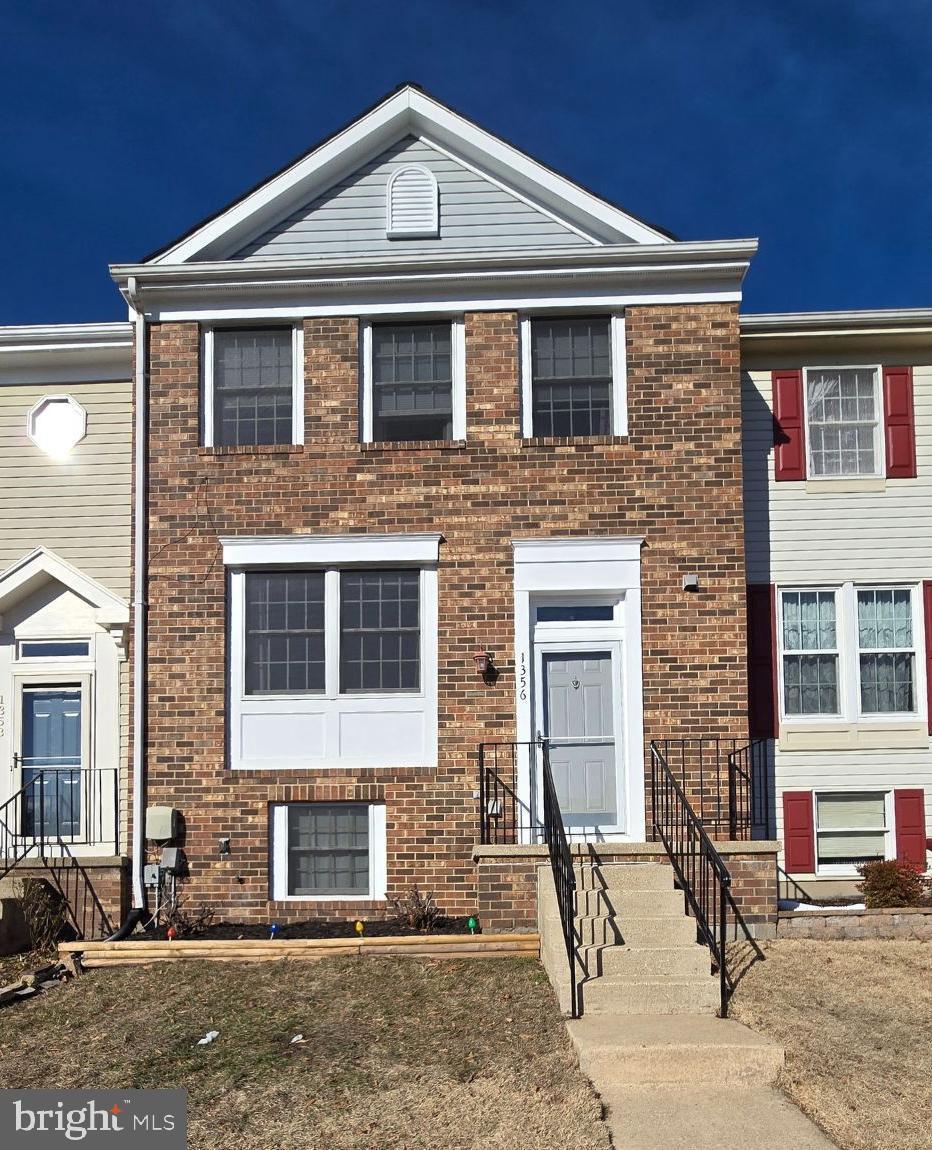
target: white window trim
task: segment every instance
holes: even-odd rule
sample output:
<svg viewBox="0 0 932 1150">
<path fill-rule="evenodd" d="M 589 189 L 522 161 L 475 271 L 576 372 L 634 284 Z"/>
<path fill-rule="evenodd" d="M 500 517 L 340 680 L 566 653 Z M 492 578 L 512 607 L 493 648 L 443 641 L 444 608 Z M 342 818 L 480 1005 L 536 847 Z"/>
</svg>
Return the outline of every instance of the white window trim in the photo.
<svg viewBox="0 0 932 1150">
<path fill-rule="evenodd" d="M 302 446 L 304 442 L 304 335 L 302 323 L 280 324 L 269 323 L 264 325 L 244 322 L 226 325 L 204 324 L 201 330 L 201 395 L 202 425 L 201 436 L 204 447 L 215 447 L 214 406 L 214 331 L 227 329 L 236 330 L 246 326 L 290 327 L 292 332 L 292 445 Z"/>
<path fill-rule="evenodd" d="M 362 322 L 361 343 L 361 417 L 360 436 L 363 443 L 373 443 L 373 326 L 401 326 L 407 323 L 434 322 L 438 324 L 449 322 L 451 327 L 452 413 L 452 441 L 462 441 L 466 439 L 466 370 L 465 325 L 462 316 L 443 316 L 432 320 L 424 317 L 408 318 L 387 315 L 384 320 L 366 320 Z M 391 448 L 391 441 L 385 441 L 386 448 Z"/>
<path fill-rule="evenodd" d="M 364 894 L 316 895 L 288 895 L 288 806 L 293 805 L 315 805 L 307 802 L 277 804 L 272 807 L 272 897 L 273 901 L 325 903 L 381 901 L 385 899 L 387 887 L 387 857 L 386 808 L 384 803 L 358 803 L 354 800 L 346 801 L 355 805 L 368 805 L 369 825 L 369 891 Z"/>
<path fill-rule="evenodd" d="M 229 707 L 228 730 L 230 768 L 251 770 L 334 769 L 381 767 L 436 767 L 437 760 L 439 639 L 438 620 L 437 565 L 440 536 L 434 533 L 408 536 L 327 536 L 260 539 L 222 539 L 224 564 L 230 568 L 230 594 L 228 644 Z M 420 681 L 418 691 L 339 694 L 339 571 L 361 566 L 416 567 L 420 573 Z M 245 691 L 245 573 L 251 568 L 325 570 L 325 615 L 326 689 L 324 693 L 247 695 Z M 242 754 L 242 722 L 252 716 L 273 717 L 282 721 L 318 718 L 323 727 L 321 752 L 292 757 L 246 758 Z M 371 754 L 353 756 L 341 753 L 340 722 L 353 715 L 417 715 L 422 735 L 421 750 L 414 752 L 401 747 L 381 746 Z"/>
<path fill-rule="evenodd" d="M 803 368 L 803 412 L 806 455 L 806 482 L 820 483 L 828 481 L 878 479 L 886 477 L 885 445 L 882 376 L 882 364 L 846 364 L 842 365 L 821 365 Z M 874 394 L 875 410 L 874 445 L 875 469 L 872 473 L 841 473 L 829 475 L 814 475 L 812 461 L 812 436 L 810 431 L 808 393 L 810 372 L 846 371 L 847 370 L 871 370 L 874 374 Z"/>
<path fill-rule="evenodd" d="M 920 584 L 883 581 L 860 580 L 831 584 L 796 584 L 778 585 L 776 589 L 777 605 L 778 682 L 781 723 L 791 727 L 830 725 L 869 728 L 908 723 L 921 724 L 926 720 L 926 682 L 924 653 L 926 640 Z M 858 628 L 857 621 L 857 594 L 858 590 L 909 590 L 912 616 L 914 689 L 915 710 L 907 712 L 863 712 L 861 708 Z M 787 714 L 785 708 L 783 626 L 783 593 L 834 590 L 836 603 L 836 635 L 839 674 L 838 691 L 840 710 L 838 714 Z"/>
<path fill-rule="evenodd" d="M 612 379 L 611 399 L 612 409 L 612 435 L 616 437 L 628 436 L 628 415 L 625 320 L 624 313 L 615 312 L 610 315 L 610 328 Z M 536 312 L 520 316 L 521 419 L 523 438 L 534 438 L 533 419 L 531 335 L 531 321 L 538 316 Z M 573 317 L 573 312 L 566 312 L 568 317 Z M 596 315 L 600 309 L 595 308 Z"/>
<path fill-rule="evenodd" d="M 850 790 L 826 789 L 812 791 L 814 840 L 813 846 L 815 858 L 815 874 L 820 877 L 849 877 L 858 875 L 856 867 L 846 864 L 820 862 L 819 849 L 818 796 L 829 797 L 853 793 L 882 794 L 884 798 L 884 859 L 889 860 L 895 857 L 895 815 L 893 791 L 884 788 L 868 787 L 857 787 Z M 845 833 L 846 828 L 830 828 L 831 832 L 826 831 L 822 833 Z M 847 828 L 851 832 L 868 828 Z"/>
</svg>

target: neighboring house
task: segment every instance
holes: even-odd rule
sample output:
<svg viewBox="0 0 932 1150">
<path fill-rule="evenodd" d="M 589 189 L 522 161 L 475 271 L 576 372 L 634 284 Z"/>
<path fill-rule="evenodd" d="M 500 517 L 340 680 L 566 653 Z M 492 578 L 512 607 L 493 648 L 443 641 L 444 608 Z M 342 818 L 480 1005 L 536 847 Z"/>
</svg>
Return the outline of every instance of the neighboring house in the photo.
<svg viewBox="0 0 932 1150">
<path fill-rule="evenodd" d="M 926 825 L 932 825 L 932 749 L 930 745 L 932 616 L 932 311 L 745 316 L 742 320 L 742 361 L 745 371 L 745 515 L 752 644 L 752 733 L 777 739 L 772 753 L 776 801 L 771 832 L 785 844 L 782 865 L 797 883 L 797 894 L 853 893 L 857 864 L 875 858 L 906 858 L 926 866 Z"/>
<path fill-rule="evenodd" d="M 118 816 L 125 807 L 129 686 L 125 663 L 129 619 L 132 407 L 132 331 L 127 323 L 0 328 L 0 696 L 0 856 L 22 872 L 51 877 L 68 893 L 79 929 L 94 930 L 121 921 L 127 828 Z M 58 860 L 49 870 L 38 857 L 43 839 L 48 857 Z"/>
<path fill-rule="evenodd" d="M 65 708 L 97 691 L 95 746 L 116 749 L 116 683 L 129 595 L 131 472 L 136 512 L 133 667 L 134 739 L 121 735 L 132 786 L 106 815 L 109 863 L 132 841 L 134 908 L 145 902 L 143 862 L 159 862 L 164 843 L 181 848 L 185 900 L 234 921 L 383 915 L 412 886 L 432 891 L 446 914 L 479 914 L 485 928 L 535 927 L 544 822 L 556 799 L 569 839 L 607 859 L 656 859 L 653 824 L 680 817 L 678 782 L 730 867 L 738 906 L 759 931 L 776 910 L 777 837 L 788 834 L 787 869 L 804 884 L 872 853 L 916 855 L 929 751 L 922 583 L 932 577 L 922 509 L 932 433 L 928 376 L 914 370 L 915 421 L 905 367 L 929 362 L 924 321 L 817 317 L 816 334 L 798 339 L 807 317 L 739 317 L 742 284 L 756 241 L 681 242 L 563 177 L 409 85 L 145 261 L 110 268 L 130 308 L 130 324 L 98 328 L 111 367 L 96 383 L 92 335 L 74 336 L 85 375 L 66 384 L 32 363 L 28 330 L 10 336 L 38 383 L 22 381 L 13 434 L 34 479 L 93 474 L 100 495 L 24 484 L 0 598 L 9 655 L 22 661 L 23 594 L 69 598 L 67 635 L 37 619 L 29 635 L 74 644 L 41 674 Z M 68 392 L 87 412 L 87 433 L 64 463 L 50 463 L 26 436 L 26 415 L 39 397 Z M 813 609 L 828 639 L 832 600 L 837 648 L 776 650 L 773 602 L 787 636 L 805 632 Z M 857 480 L 831 470 L 848 466 L 847 427 L 833 428 L 828 395 L 854 387 Z M 810 677 L 827 707 L 834 666 L 836 717 L 774 714 L 811 705 Z M 861 719 L 866 691 L 877 705 L 890 694 L 910 705 L 892 717 Z M 771 371 L 796 411 L 781 406 L 775 477 Z M 856 652 L 858 611 L 884 641 Z M 749 730 L 747 601 L 751 602 L 754 702 Z M 4 690 L 22 728 L 23 692 L 13 677 Z M 804 473 L 818 435 L 820 479 Z M 137 397 L 133 464 L 129 418 L 132 387 Z M 815 387 L 821 407 L 817 421 L 802 397 Z M 907 475 L 915 438 L 919 479 Z"/>
</svg>

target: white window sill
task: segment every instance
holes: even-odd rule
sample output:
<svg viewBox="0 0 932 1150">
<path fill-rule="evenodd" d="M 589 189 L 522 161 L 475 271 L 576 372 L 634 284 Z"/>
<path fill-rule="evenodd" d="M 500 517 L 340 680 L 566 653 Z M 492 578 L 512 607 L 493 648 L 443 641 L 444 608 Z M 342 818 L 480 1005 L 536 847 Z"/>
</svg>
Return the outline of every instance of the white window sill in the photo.
<svg viewBox="0 0 932 1150">
<path fill-rule="evenodd" d="M 868 492 L 883 492 L 886 487 L 886 479 L 881 476 L 852 476 L 848 477 L 812 478 L 806 480 L 806 493 L 833 494 Z"/>
<path fill-rule="evenodd" d="M 387 902 L 386 896 L 382 894 L 347 894 L 343 895 L 284 895 L 273 897 L 273 901 L 285 903 L 304 903 L 309 904 L 332 903 L 362 903 Z"/>
</svg>

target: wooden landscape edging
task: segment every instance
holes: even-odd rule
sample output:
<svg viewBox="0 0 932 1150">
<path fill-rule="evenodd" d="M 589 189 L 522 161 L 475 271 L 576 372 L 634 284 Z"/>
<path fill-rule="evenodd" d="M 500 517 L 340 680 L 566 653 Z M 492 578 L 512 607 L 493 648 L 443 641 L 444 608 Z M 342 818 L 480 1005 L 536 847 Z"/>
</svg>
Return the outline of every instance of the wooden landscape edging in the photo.
<svg viewBox="0 0 932 1150">
<path fill-rule="evenodd" d="M 350 938 L 320 939 L 216 940 L 90 941 L 59 943 L 59 955 L 78 954 L 84 967 L 89 968 L 199 960 L 235 962 L 278 961 L 284 959 L 311 960 L 344 956 L 466 958 L 524 957 L 539 958 L 540 949 L 539 934 L 490 935 L 382 936 L 357 939 Z"/>
</svg>

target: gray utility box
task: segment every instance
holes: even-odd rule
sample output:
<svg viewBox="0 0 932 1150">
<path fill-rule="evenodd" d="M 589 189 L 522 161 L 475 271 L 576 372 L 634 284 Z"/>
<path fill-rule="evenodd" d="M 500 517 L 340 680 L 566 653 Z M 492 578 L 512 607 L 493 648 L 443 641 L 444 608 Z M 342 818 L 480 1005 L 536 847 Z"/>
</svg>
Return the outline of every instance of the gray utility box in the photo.
<svg viewBox="0 0 932 1150">
<path fill-rule="evenodd" d="M 147 839 L 162 842 L 168 841 L 176 837 L 178 829 L 178 811 L 174 808 L 166 806 L 151 806 L 146 809 L 145 830 Z"/>
</svg>

